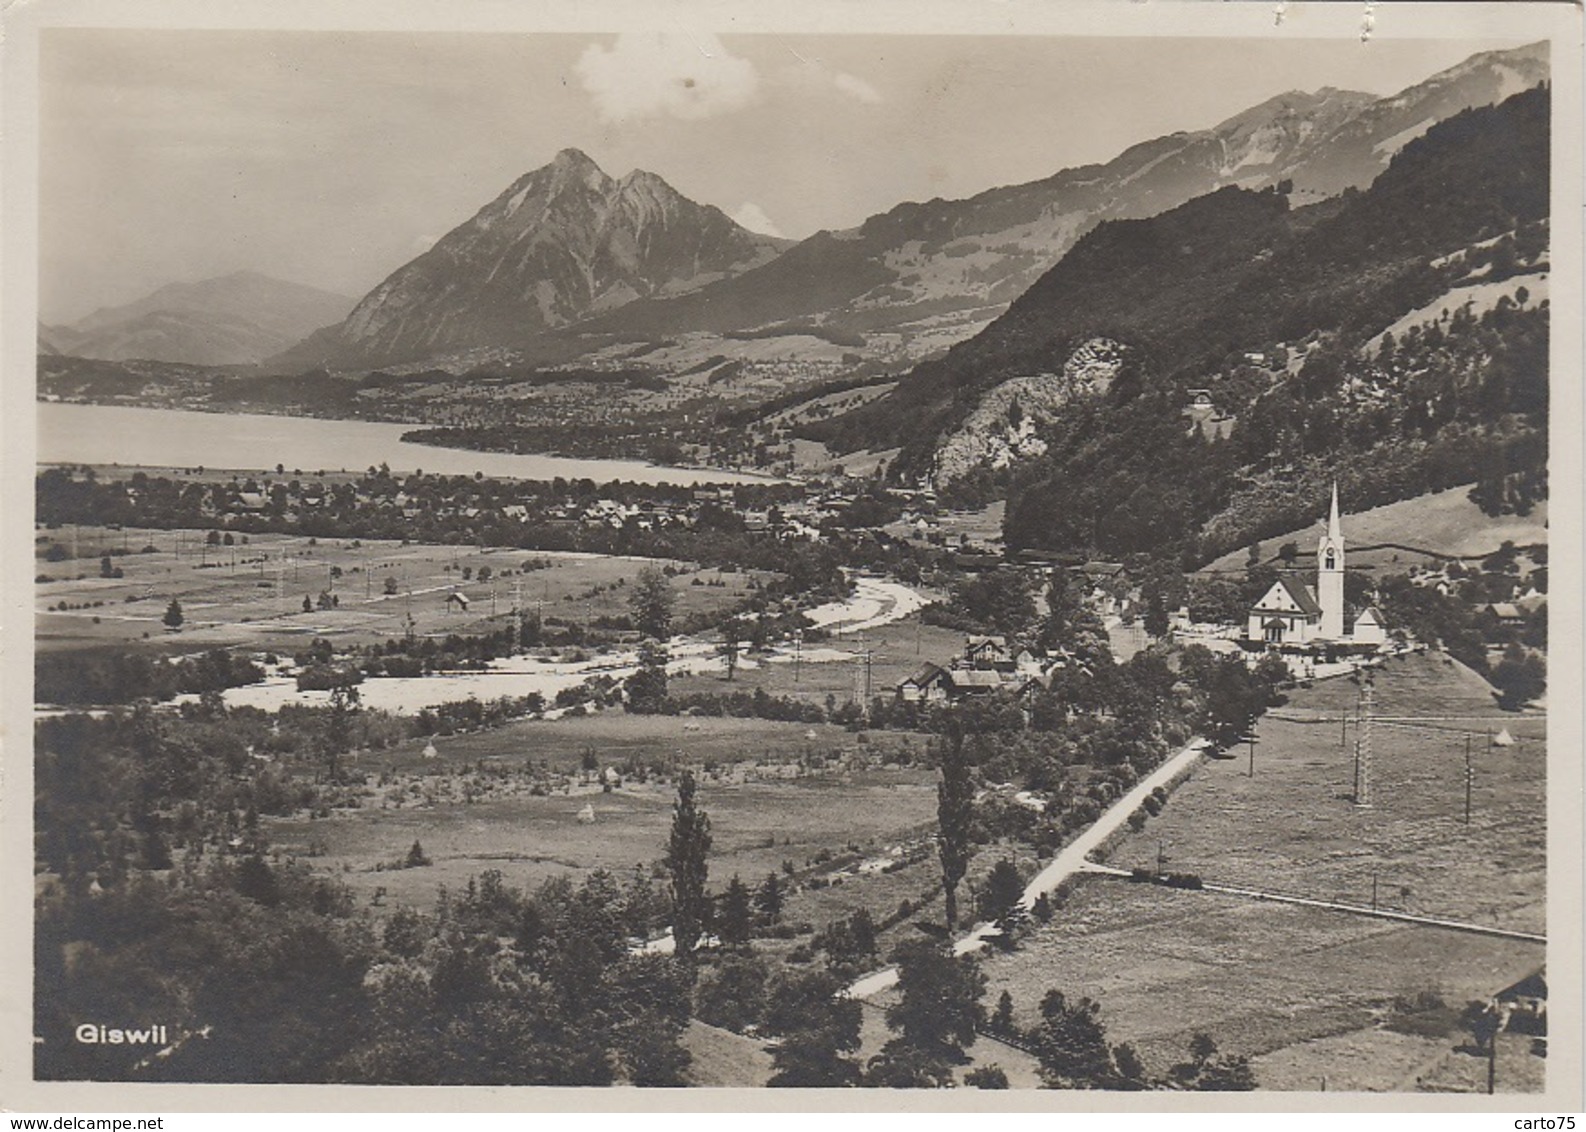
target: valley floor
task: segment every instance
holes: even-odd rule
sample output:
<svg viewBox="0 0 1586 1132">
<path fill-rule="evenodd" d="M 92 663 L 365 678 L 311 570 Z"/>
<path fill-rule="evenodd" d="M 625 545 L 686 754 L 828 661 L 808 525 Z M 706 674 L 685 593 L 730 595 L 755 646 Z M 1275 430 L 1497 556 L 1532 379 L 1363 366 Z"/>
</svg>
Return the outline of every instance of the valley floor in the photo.
<svg viewBox="0 0 1586 1132">
<path fill-rule="evenodd" d="M 1227 884 L 1545 933 L 1545 717 L 1501 715 L 1474 674 L 1434 653 L 1391 661 L 1378 675 L 1371 808 L 1352 806 L 1353 740 L 1341 745 L 1340 715 L 1354 710 L 1357 688 L 1347 678 L 1319 683 L 1262 722 L 1252 778 L 1243 747 L 1234 759 L 1207 761 L 1177 790 L 1162 814 L 1115 846 L 1107 860 L 1114 866 L 1154 868 L 1160 854 L 1167 870 Z M 1395 1002 L 1434 993 L 1456 1013 L 1472 1000 L 1484 1000 L 1545 965 L 1545 946 L 1318 909 L 1090 876 L 1053 920 L 1009 954 L 987 953 L 988 1001 L 1008 989 L 1021 1024 L 1034 1022 L 1039 998 L 1051 987 L 1099 1001 L 1110 1040 L 1134 1042 L 1148 1063 L 1177 1058 L 1195 1031 L 1206 1031 L 1228 1052 L 1250 1057 L 1261 1089 L 1387 1091 L 1485 1089 L 1485 1062 L 1458 1050 L 1466 1036 L 1456 1022 L 1433 1034 L 1411 1033 Z M 1526 1040 L 1499 1049 L 1498 1091 L 1539 1091 L 1545 1064 Z M 1474 734 L 1471 824 L 1463 822 L 1464 733 Z M 1512 747 L 1486 747 L 1484 736 L 1504 727 L 1518 740 Z"/>
</svg>

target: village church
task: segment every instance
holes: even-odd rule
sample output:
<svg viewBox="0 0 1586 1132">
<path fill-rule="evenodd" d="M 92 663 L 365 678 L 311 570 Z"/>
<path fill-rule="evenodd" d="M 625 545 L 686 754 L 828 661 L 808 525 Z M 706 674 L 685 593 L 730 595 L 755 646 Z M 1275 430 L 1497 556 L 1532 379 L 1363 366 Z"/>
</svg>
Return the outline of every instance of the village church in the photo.
<svg viewBox="0 0 1586 1132">
<path fill-rule="evenodd" d="M 1334 482 L 1328 523 L 1317 548 L 1317 582 L 1315 590 L 1296 578 L 1281 577 L 1249 611 L 1245 642 L 1252 647 L 1279 648 L 1337 646 L 1381 646 L 1387 638 L 1377 612 L 1369 607 L 1359 613 L 1352 625 L 1346 624 L 1345 579 L 1345 542 L 1341 524 L 1337 486 Z"/>
</svg>

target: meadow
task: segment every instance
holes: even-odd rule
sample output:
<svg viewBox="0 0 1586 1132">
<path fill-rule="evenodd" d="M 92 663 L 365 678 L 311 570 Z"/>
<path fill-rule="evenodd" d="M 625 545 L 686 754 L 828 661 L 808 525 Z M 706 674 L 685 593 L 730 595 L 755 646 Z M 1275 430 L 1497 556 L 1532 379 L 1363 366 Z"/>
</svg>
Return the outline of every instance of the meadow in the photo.
<svg viewBox="0 0 1586 1132">
<path fill-rule="evenodd" d="M 624 876 L 665 858 L 679 769 L 692 766 L 699 779 L 699 803 L 712 819 L 711 887 L 719 890 L 734 873 L 755 885 L 769 872 L 811 868 L 839 853 L 879 855 L 901 838 L 918 835 L 935 818 L 935 773 L 893 761 L 899 750 L 918 752 L 920 738 L 898 735 L 857 737 L 839 728 L 748 720 L 634 716 L 609 711 L 575 719 L 525 722 L 482 733 L 435 739 L 433 757 L 424 758 L 425 740 L 351 760 L 348 771 L 365 775 L 370 786 L 359 808 L 316 818 L 299 816 L 266 823 L 274 849 L 337 874 L 362 898 L 384 889 L 382 905 L 429 907 L 442 883 L 455 891 L 484 869 L 500 869 L 507 883 L 532 888 L 553 875 L 579 875 L 600 867 Z M 393 869 L 416 840 L 434 864 L 421 868 Z M 605 769 L 645 764 L 643 775 L 624 773 L 620 784 L 607 793 L 600 779 Z M 598 774 L 583 770 L 585 761 L 596 763 Z"/>
<path fill-rule="evenodd" d="M 1111 849 L 1109 864 L 1125 868 L 1164 866 L 1214 883 L 1337 901 L 1382 908 L 1538 933 L 1545 931 L 1545 716 L 1499 714 L 1483 681 L 1438 653 L 1392 660 L 1376 674 L 1370 807 L 1352 804 L 1355 727 L 1344 744 L 1342 717 L 1354 714 L 1360 688 L 1345 678 L 1301 689 L 1260 723 L 1252 777 L 1246 746 L 1202 765 L 1173 795 L 1163 812 Z M 1099 1000 L 1112 1040 L 1137 1042 L 1149 1063 L 1179 1057 L 1193 1031 L 1205 1030 L 1228 1052 L 1250 1056 L 1262 1088 L 1390 1090 L 1466 1087 L 1471 1080 L 1457 1027 L 1430 1035 L 1405 1034 L 1391 1026 L 1395 998 L 1435 993 L 1456 1011 L 1543 967 L 1543 945 L 1208 892 L 1185 891 L 1097 876 L 1086 879 L 1051 924 L 1033 932 L 1014 954 L 987 956 L 992 998 L 1007 988 L 1023 1021 L 1032 1021 L 1040 995 L 1053 987 Z M 1513 1058 L 1499 1088 L 1534 1089 L 1541 1078 L 1540 1058 Z M 1470 824 L 1464 822 L 1465 733 L 1472 735 L 1473 788 Z M 1487 747 L 1488 730 L 1508 729 L 1514 745 Z"/>
<path fill-rule="evenodd" d="M 206 544 L 206 532 L 68 527 L 38 534 L 36 576 L 34 602 L 37 649 L 49 651 L 144 641 L 169 652 L 224 647 L 293 651 L 322 636 L 340 648 L 382 642 L 411 630 L 418 636 L 495 632 L 507 626 L 514 604 L 545 619 L 581 623 L 626 616 L 628 587 L 649 559 L 487 547 L 408 544 L 386 540 L 332 540 L 263 533 L 231 546 Z M 753 580 L 764 581 L 772 575 L 675 565 L 676 616 L 713 615 L 743 599 Z M 178 632 L 169 631 L 162 620 L 172 599 L 179 601 L 185 619 Z M 42 556 L 52 542 L 76 556 L 52 563 Z M 122 578 L 101 578 L 101 558 L 106 554 Z M 336 608 L 318 609 L 321 591 L 337 598 Z M 447 600 L 456 591 L 469 598 L 466 610 Z M 491 578 L 481 583 L 478 573 L 487 567 Z"/>
</svg>

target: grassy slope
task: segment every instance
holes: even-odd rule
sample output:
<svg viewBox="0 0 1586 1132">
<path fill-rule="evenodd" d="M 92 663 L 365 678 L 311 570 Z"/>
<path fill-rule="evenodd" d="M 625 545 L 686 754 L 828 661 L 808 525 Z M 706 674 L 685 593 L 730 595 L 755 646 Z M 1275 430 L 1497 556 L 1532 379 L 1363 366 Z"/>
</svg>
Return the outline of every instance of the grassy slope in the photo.
<svg viewBox="0 0 1586 1132">
<path fill-rule="evenodd" d="M 1442 556 L 1461 557 L 1481 556 L 1496 550 L 1505 539 L 1521 546 L 1547 543 L 1547 505 L 1541 503 L 1530 516 L 1488 517 L 1468 499 L 1469 486 L 1462 486 L 1342 517 L 1346 546 L 1352 549 L 1387 543 L 1416 547 Z M 1285 542 L 1296 541 L 1302 554 L 1314 557 L 1316 544 L 1326 526 L 1320 518 L 1309 526 L 1262 542 L 1265 557 L 1271 558 Z M 1243 571 L 1247 550 L 1232 551 L 1202 568 L 1208 572 Z"/>
</svg>

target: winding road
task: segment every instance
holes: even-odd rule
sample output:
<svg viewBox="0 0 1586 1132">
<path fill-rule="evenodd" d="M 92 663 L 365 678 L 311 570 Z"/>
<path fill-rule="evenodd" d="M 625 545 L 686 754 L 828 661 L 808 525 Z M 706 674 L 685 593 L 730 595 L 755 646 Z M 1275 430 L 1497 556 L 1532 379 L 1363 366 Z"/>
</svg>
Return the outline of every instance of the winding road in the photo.
<svg viewBox="0 0 1586 1132">
<path fill-rule="evenodd" d="M 1154 790 L 1167 784 L 1201 758 L 1208 745 L 1204 739 L 1195 739 L 1163 763 L 1117 800 L 1087 829 L 1061 850 L 1045 868 L 1041 870 L 1025 889 L 1018 905 L 1028 911 L 1042 895 L 1051 892 L 1066 879 L 1078 873 L 1099 869 L 1088 857 L 1119 829 Z M 852 984 L 845 992 L 849 998 L 867 998 L 895 985 L 898 977 L 897 968 L 889 967 L 867 975 Z M 980 950 L 998 929 L 991 923 L 981 923 L 954 944 L 954 953 L 960 955 Z"/>
</svg>

